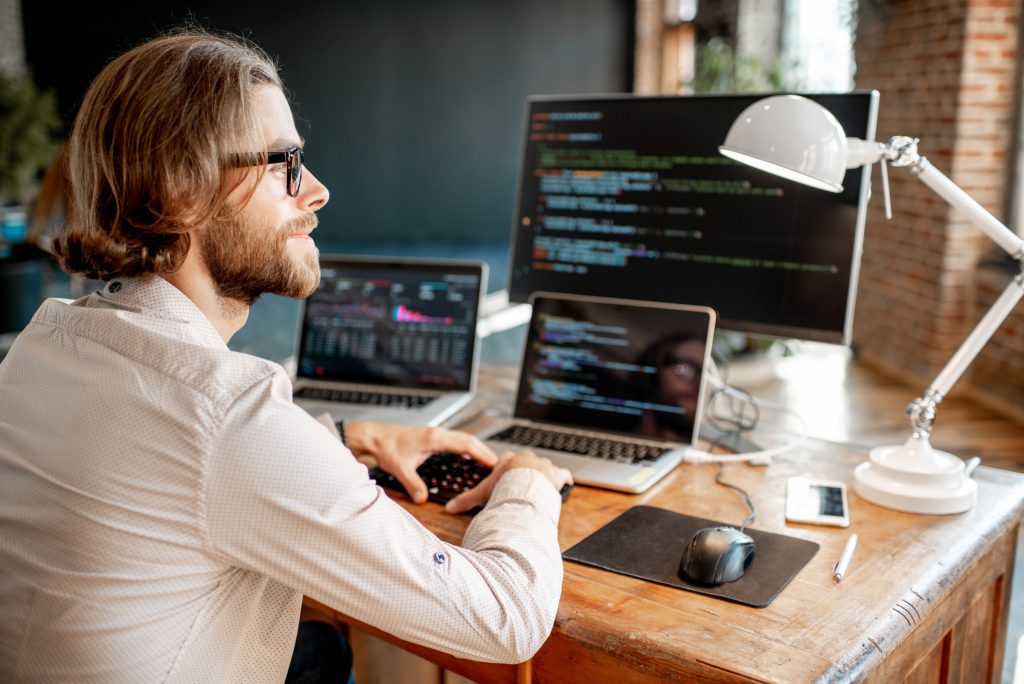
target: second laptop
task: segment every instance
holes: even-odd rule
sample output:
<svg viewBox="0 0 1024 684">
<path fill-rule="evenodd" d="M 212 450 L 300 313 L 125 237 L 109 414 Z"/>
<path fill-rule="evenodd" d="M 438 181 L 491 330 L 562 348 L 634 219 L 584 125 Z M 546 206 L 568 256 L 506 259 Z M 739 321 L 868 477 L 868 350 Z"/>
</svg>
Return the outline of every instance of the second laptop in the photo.
<svg viewBox="0 0 1024 684">
<path fill-rule="evenodd" d="M 294 397 L 296 403 L 314 415 L 326 412 L 336 421 L 358 419 L 413 425 L 437 425 L 470 401 L 474 390 L 479 345 L 476 330 L 482 290 L 486 283 L 486 266 L 482 262 L 449 260 L 322 255 L 320 286 L 304 303 L 300 332 Z"/>
<path fill-rule="evenodd" d="M 491 426 L 479 435 L 497 452 L 530 449 L 571 470 L 576 483 L 630 492 L 643 492 L 681 462 L 684 448 L 694 444 L 698 434 L 707 365 L 716 317 L 711 308 L 593 297 L 537 293 L 532 299 L 532 317 L 528 330 L 513 417 Z"/>
</svg>

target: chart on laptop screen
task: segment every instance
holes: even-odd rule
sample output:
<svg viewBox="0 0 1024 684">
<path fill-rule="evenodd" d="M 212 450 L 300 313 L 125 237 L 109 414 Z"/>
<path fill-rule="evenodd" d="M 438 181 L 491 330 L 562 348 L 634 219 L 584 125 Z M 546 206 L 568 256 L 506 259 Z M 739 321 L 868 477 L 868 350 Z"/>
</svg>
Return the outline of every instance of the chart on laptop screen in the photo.
<svg viewBox="0 0 1024 684">
<path fill-rule="evenodd" d="M 307 377 L 344 377 L 350 379 L 390 379 L 400 384 L 464 387 L 469 384 L 480 284 L 480 274 L 385 268 L 372 266 L 339 268 L 323 265 L 320 285 L 307 304 L 304 322 L 300 373 Z"/>
</svg>

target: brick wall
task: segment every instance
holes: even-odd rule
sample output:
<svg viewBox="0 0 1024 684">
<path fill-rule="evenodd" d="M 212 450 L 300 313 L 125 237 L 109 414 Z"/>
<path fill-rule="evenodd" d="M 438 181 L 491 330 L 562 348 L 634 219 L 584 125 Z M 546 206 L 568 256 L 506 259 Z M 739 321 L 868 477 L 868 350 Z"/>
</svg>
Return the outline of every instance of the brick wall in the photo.
<svg viewBox="0 0 1024 684">
<path fill-rule="evenodd" d="M 997 217 L 1004 218 L 1010 179 L 1007 150 L 1012 148 L 1019 9 L 1013 0 L 906 0 L 896 3 L 862 2 L 856 49 L 856 87 L 880 90 L 879 140 L 899 133 L 921 138 L 920 152 Z M 863 358 L 925 386 L 946 362 L 994 298 L 977 286 L 977 263 L 996 251 L 991 242 L 906 170 L 894 169 L 890 175 L 894 208 L 893 221 L 884 220 L 876 177 L 876 197 L 869 212 L 853 342 Z M 1019 377 L 993 384 L 991 366 L 1014 334 L 1002 329 L 976 363 L 963 385 L 990 392 L 1024 384 Z M 1004 367 L 998 377 L 1022 373 L 1023 362 L 1014 369 Z M 1017 390 L 1015 404 L 1024 404 L 1024 394 Z"/>
</svg>

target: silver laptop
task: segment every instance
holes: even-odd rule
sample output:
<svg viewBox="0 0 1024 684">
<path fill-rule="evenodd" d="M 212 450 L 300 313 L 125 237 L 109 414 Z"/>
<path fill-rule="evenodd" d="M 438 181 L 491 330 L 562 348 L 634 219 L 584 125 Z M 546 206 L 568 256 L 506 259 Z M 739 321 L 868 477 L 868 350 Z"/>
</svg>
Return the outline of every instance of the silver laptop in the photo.
<svg viewBox="0 0 1024 684">
<path fill-rule="evenodd" d="M 479 435 L 497 452 L 528 448 L 571 471 L 577 483 L 636 493 L 647 490 L 682 460 L 683 448 L 694 444 L 698 434 L 707 364 L 716 315 L 711 308 L 593 297 L 536 293 L 532 300 L 532 315 L 527 335 L 513 418 L 498 422 Z"/>
<path fill-rule="evenodd" d="M 486 281 L 486 266 L 483 262 L 466 261 L 321 255 L 321 285 L 304 303 L 299 338 L 294 397 L 297 404 L 315 416 L 328 412 L 336 421 L 362 419 L 410 425 L 437 425 L 463 407 L 474 395 L 479 344 L 476 333 L 481 297 Z"/>
</svg>

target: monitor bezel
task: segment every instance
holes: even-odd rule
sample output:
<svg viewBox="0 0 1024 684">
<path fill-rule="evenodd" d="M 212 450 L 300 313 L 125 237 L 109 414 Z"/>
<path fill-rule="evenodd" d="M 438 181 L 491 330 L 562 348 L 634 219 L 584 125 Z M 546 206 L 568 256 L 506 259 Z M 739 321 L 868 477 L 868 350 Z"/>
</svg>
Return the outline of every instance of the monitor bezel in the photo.
<svg viewBox="0 0 1024 684">
<path fill-rule="evenodd" d="M 514 290 L 516 250 L 518 244 L 523 187 L 532 109 L 535 103 L 632 100 L 649 101 L 716 99 L 746 100 L 751 103 L 775 95 L 798 94 L 812 100 L 820 97 L 855 96 L 868 98 L 868 117 L 865 140 L 875 140 L 878 113 L 879 91 L 871 89 L 837 93 L 798 93 L 794 91 L 767 93 L 748 93 L 672 95 L 599 94 L 551 95 L 532 95 L 526 99 L 523 115 L 522 135 L 517 168 L 515 197 L 513 205 L 506 287 L 510 303 L 529 303 L 532 293 Z M 867 202 L 870 196 L 870 165 L 862 168 L 854 232 L 854 240 L 846 307 L 842 331 L 742 320 L 718 312 L 717 329 L 770 339 L 798 339 L 848 346 L 851 341 L 866 222 Z M 705 306 L 704 302 L 685 302 L 670 302 Z M 602 293 L 594 296 L 615 297 L 615 293 Z M 582 292 L 568 291 L 564 294 L 592 294 Z"/>
</svg>

